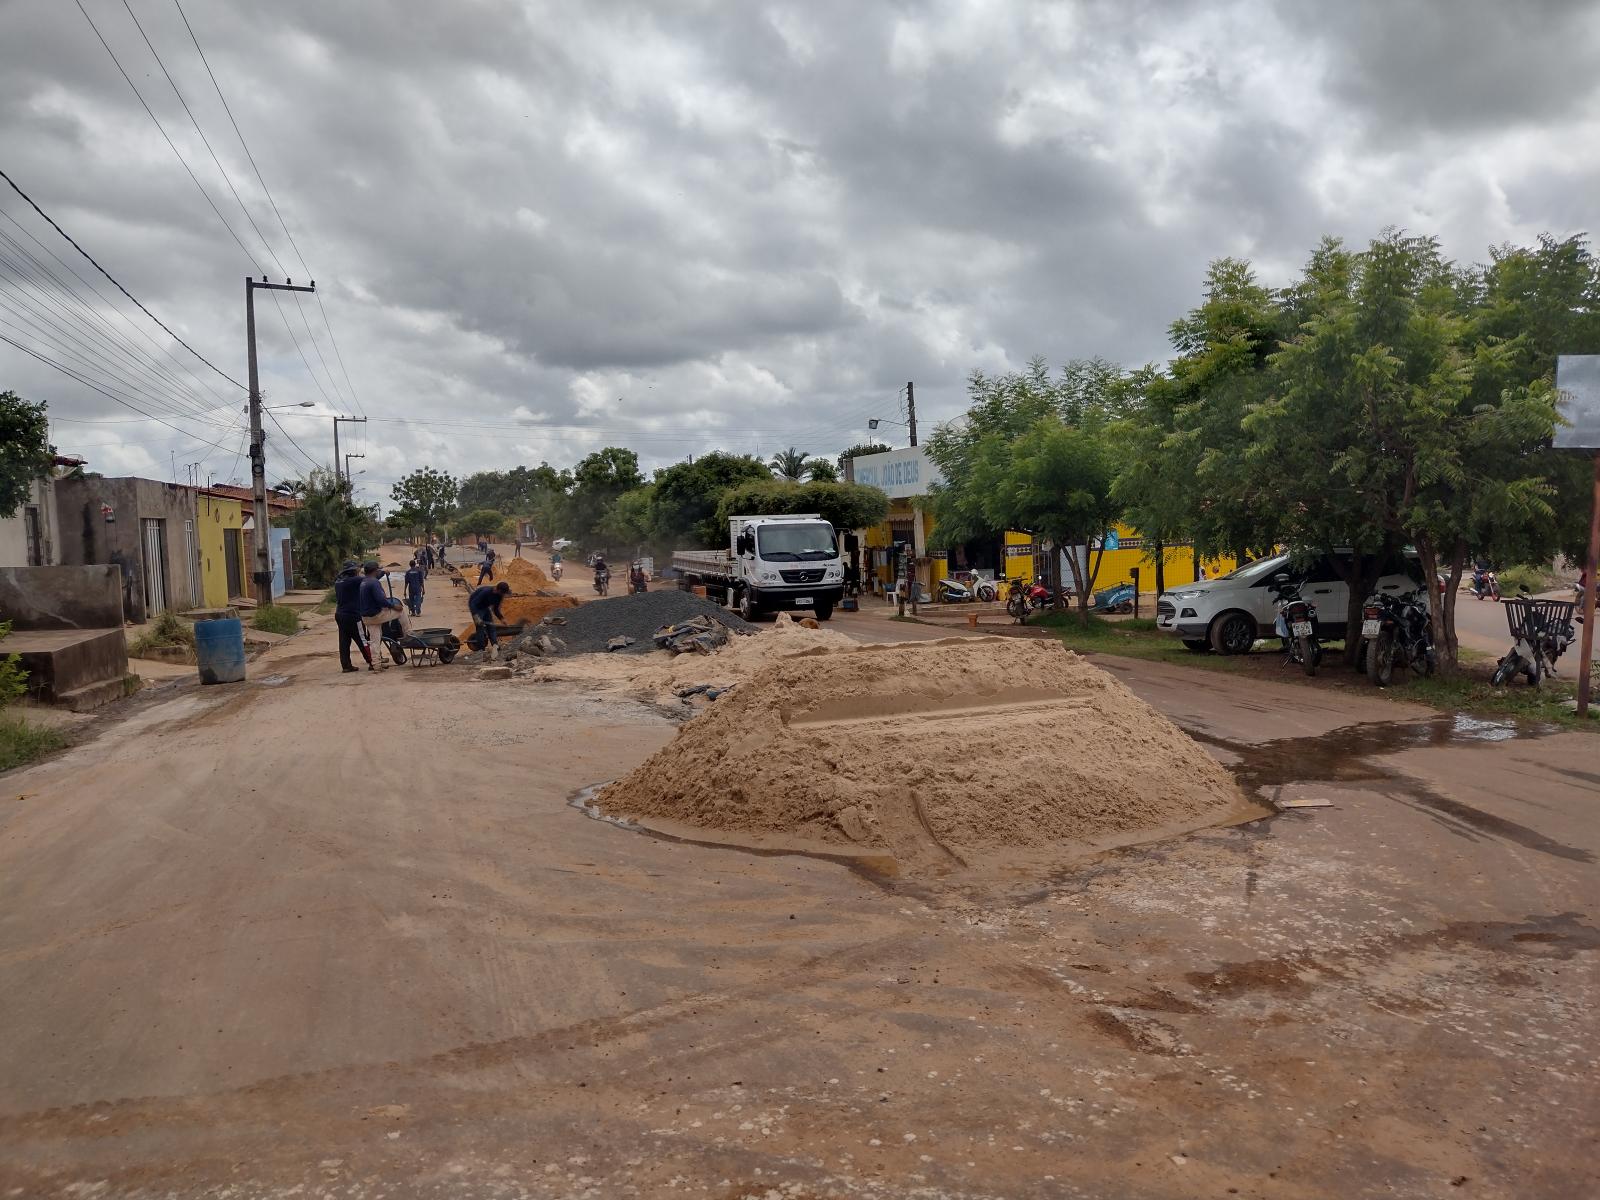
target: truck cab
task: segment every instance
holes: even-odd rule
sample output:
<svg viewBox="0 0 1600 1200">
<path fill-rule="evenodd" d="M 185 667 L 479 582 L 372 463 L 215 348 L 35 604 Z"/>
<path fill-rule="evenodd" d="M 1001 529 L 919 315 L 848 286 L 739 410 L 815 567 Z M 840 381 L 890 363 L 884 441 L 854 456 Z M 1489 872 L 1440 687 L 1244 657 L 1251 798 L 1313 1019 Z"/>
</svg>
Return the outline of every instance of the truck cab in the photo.
<svg viewBox="0 0 1600 1200">
<path fill-rule="evenodd" d="M 827 620 L 843 593 L 843 568 L 838 537 L 832 525 L 816 514 L 730 517 L 730 540 L 734 569 L 734 601 L 744 619 L 753 620 L 765 613 L 785 610 L 810 612 L 820 620 Z"/>
</svg>

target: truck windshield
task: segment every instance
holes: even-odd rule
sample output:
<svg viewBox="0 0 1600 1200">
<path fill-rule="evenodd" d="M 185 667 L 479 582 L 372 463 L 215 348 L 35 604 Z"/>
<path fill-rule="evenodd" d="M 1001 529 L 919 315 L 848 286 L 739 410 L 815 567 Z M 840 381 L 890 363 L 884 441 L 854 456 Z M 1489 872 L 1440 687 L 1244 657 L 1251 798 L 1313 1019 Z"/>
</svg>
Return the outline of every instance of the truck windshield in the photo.
<svg viewBox="0 0 1600 1200">
<path fill-rule="evenodd" d="M 760 558 L 769 561 L 816 561 L 837 557 L 838 550 L 833 527 L 824 523 L 765 525 L 757 528 L 758 552 Z"/>
</svg>

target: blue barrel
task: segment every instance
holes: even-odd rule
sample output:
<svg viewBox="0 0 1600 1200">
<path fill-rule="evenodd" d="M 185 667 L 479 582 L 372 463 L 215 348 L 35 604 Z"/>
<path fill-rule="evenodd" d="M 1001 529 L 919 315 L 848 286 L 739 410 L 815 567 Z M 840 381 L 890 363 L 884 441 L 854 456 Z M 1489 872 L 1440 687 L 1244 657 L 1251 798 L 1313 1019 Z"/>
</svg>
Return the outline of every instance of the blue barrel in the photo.
<svg viewBox="0 0 1600 1200">
<path fill-rule="evenodd" d="M 197 622 L 194 627 L 197 663 L 201 682 L 205 684 L 240 682 L 245 680 L 245 653 L 242 621 L 236 618 L 222 618 Z"/>
</svg>

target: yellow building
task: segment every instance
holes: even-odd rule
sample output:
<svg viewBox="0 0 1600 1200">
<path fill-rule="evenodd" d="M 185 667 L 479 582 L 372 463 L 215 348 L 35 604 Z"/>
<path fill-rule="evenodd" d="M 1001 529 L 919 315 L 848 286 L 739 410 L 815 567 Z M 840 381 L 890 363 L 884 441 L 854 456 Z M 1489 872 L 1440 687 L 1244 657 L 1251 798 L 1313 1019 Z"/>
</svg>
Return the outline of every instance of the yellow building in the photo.
<svg viewBox="0 0 1600 1200">
<path fill-rule="evenodd" d="M 240 500 L 201 490 L 196 497 L 196 516 L 197 542 L 204 605 L 209 608 L 221 608 L 229 605 L 230 597 L 247 595 L 244 540 L 245 508 Z"/>
</svg>

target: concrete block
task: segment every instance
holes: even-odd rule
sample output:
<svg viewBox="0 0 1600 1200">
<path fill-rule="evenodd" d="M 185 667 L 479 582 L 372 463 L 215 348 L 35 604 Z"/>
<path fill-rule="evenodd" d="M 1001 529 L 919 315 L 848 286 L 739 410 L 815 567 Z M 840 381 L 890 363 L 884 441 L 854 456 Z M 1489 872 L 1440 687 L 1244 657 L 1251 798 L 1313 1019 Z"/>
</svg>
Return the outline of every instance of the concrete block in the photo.
<svg viewBox="0 0 1600 1200">
<path fill-rule="evenodd" d="M 30 694 L 47 703 L 71 703 L 74 693 L 86 698 L 97 693 L 82 691 L 103 684 L 114 684 L 118 695 L 129 672 L 126 644 L 122 628 L 96 630 L 33 630 L 15 633 L 0 641 L 0 652 L 17 654 L 29 676 L 28 689 Z"/>
<path fill-rule="evenodd" d="M 121 626 L 124 620 L 122 601 L 123 583 L 119 569 L 113 565 L 92 565 L 86 566 L 0 567 L 0 620 L 11 621 L 14 630 L 104 629 Z"/>
</svg>

